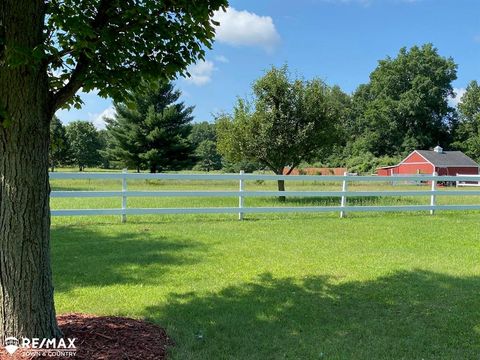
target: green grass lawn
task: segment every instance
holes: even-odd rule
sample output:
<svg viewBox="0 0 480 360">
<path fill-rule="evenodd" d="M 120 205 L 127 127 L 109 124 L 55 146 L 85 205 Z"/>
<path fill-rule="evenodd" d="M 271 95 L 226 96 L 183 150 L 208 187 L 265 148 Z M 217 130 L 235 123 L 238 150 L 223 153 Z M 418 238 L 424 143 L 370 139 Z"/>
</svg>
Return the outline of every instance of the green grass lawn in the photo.
<svg viewBox="0 0 480 360">
<path fill-rule="evenodd" d="M 121 224 L 118 217 L 53 218 L 52 226 L 53 267 L 58 313 L 81 312 L 146 318 L 166 328 L 177 345 L 170 350 L 174 359 L 480 359 L 480 212 L 438 212 L 434 217 L 424 213 L 352 214 L 346 219 L 339 219 L 337 214 L 249 214 L 243 222 L 235 221 L 235 215 L 207 215 L 129 216 L 127 224 Z M 237 199 L 144 199 L 129 199 L 129 206 L 145 207 L 168 206 L 236 206 Z M 141 190 L 193 189 L 236 189 L 238 185 L 233 181 L 218 184 L 129 181 L 129 188 Z M 52 208 L 119 207 L 120 199 L 52 199 Z M 52 189 L 115 190 L 121 182 L 76 181 L 52 181 Z M 428 203 L 428 198 L 363 199 L 364 203 Z M 338 188 L 338 184 L 288 183 L 287 189 L 315 189 Z M 287 204 L 315 205 L 328 203 L 337 204 L 338 199 L 301 199 L 288 199 Z M 479 203 L 478 197 L 444 197 L 446 203 Z M 274 199 L 248 199 L 252 206 L 283 206 Z M 247 183 L 247 189 L 274 189 L 275 183 Z M 357 185 L 357 189 L 372 189 L 366 185 Z"/>
</svg>

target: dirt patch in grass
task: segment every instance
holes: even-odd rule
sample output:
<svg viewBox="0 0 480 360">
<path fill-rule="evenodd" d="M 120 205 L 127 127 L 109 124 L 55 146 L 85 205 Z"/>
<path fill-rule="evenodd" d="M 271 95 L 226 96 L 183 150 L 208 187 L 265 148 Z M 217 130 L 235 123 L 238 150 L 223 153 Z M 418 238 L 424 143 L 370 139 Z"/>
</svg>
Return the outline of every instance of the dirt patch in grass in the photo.
<svg viewBox="0 0 480 360">
<path fill-rule="evenodd" d="M 3 347 L 0 351 L 0 360 L 22 360 L 37 358 L 90 360 L 127 360 L 131 359 L 154 360 L 166 359 L 168 347 L 173 346 L 173 342 L 161 327 L 144 321 L 121 317 L 88 315 L 84 314 L 65 314 L 58 317 L 59 326 L 63 332 L 65 341 L 68 345 L 67 338 L 75 338 L 76 353 L 74 356 L 61 354 L 53 352 L 49 355 L 60 355 L 58 356 L 48 356 L 41 357 L 29 356 L 30 349 L 20 349 L 10 356 Z"/>
</svg>

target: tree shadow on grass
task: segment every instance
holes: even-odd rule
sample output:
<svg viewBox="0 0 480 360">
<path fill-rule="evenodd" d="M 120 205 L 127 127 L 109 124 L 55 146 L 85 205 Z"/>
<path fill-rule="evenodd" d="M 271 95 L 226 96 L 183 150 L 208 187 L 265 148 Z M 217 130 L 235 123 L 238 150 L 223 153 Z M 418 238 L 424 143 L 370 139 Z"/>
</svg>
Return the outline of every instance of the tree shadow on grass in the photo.
<svg viewBox="0 0 480 360">
<path fill-rule="evenodd" d="M 105 286 L 119 284 L 161 284 L 163 275 L 170 271 L 175 271 L 182 266 L 193 265 L 201 261 L 202 255 L 205 251 L 205 244 L 186 238 L 169 238 L 157 235 L 149 231 L 147 227 L 138 232 L 124 232 L 117 234 L 107 234 L 103 232 L 94 231 L 84 227 L 76 227 L 68 226 L 62 227 L 58 226 L 52 230 L 52 254 L 55 289 L 59 292 L 64 292 L 76 287 L 97 286 Z"/>
<path fill-rule="evenodd" d="M 174 358 L 183 359 L 402 359 L 480 359 L 480 277 L 453 277 L 448 275 L 419 270 L 400 272 L 370 281 L 339 282 L 332 278 L 315 276 L 298 279 L 286 278 L 278 279 L 264 273 L 255 282 L 229 287 L 218 293 L 206 296 L 193 293 L 181 295 L 172 295 L 165 305 L 147 308 L 144 313 L 146 317 L 166 327 L 177 343 L 173 351 Z"/>
</svg>

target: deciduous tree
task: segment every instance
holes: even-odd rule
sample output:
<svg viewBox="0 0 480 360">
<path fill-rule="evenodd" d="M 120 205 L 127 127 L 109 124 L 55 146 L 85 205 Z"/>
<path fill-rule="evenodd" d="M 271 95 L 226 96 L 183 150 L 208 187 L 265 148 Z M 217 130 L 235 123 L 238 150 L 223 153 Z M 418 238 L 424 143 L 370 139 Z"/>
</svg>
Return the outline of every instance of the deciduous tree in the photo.
<svg viewBox="0 0 480 360">
<path fill-rule="evenodd" d="M 222 158 L 217 149 L 217 139 L 216 135 L 215 124 L 204 121 L 205 122 L 193 123 L 191 132 L 189 136 L 189 140 L 195 148 L 195 155 L 197 162 L 195 168 L 206 171 L 222 169 Z"/>
<path fill-rule="evenodd" d="M 287 175 L 303 161 L 310 161 L 317 157 L 321 151 L 331 147 L 336 138 L 336 123 L 338 116 L 338 110 L 331 98 L 331 89 L 323 81 L 316 79 L 306 81 L 300 78 L 293 78 L 289 73 L 287 66 L 280 68 L 273 67 L 254 83 L 253 87 L 254 99 L 252 103 L 242 99 L 238 100 L 232 115 L 220 116 L 217 122 L 218 147 L 221 154 L 231 161 L 251 160 L 259 162 L 278 175 L 282 174 L 288 166 Z M 285 189 L 284 180 L 278 180 L 278 186 L 279 192 Z M 286 200 L 283 196 L 279 200 Z"/>
<path fill-rule="evenodd" d="M 437 50 L 430 43 L 420 47 L 402 48 L 395 58 L 387 58 L 380 61 L 377 67 L 371 74 L 369 83 L 359 87 L 353 97 L 353 103 L 355 124 L 353 128 L 355 130 L 354 139 L 357 143 L 353 148 L 357 148 L 358 153 L 369 152 L 377 156 L 406 154 L 415 149 L 426 149 L 441 144 L 445 146 L 450 140 L 450 135 L 455 119 L 455 112 L 448 102 L 453 93 L 452 81 L 456 80 L 456 71 L 457 67 L 452 58 L 446 58 L 439 55 Z"/>
<path fill-rule="evenodd" d="M 211 141 L 216 142 L 216 132 L 214 123 L 210 123 L 206 121 L 202 121 L 204 122 L 200 122 L 192 124 L 192 128 L 189 136 L 189 140 L 193 145 L 194 147 L 198 147 L 200 143 L 206 140 L 210 140 Z"/>
<path fill-rule="evenodd" d="M 70 149 L 68 140 L 66 134 L 65 128 L 60 120 L 55 116 L 54 117 L 51 122 L 50 127 L 50 138 L 49 159 L 52 173 L 59 164 L 64 164 L 68 162 L 69 152 Z"/>
<path fill-rule="evenodd" d="M 197 159 L 197 163 L 195 169 L 203 170 L 208 172 L 212 170 L 217 170 L 221 169 L 222 165 L 221 157 L 217 150 L 217 146 L 215 141 L 209 140 L 203 140 L 198 146 L 195 151 L 195 155 Z"/>
<path fill-rule="evenodd" d="M 480 161 L 480 86 L 477 81 L 472 81 L 468 86 L 465 93 L 460 100 L 458 107 L 459 117 L 459 124 L 455 136 L 455 142 L 453 146 L 465 152 L 469 156 L 478 161 Z"/>
<path fill-rule="evenodd" d="M 101 149 L 101 144 L 98 133 L 95 127 L 92 123 L 85 121 L 76 121 L 69 123 L 66 127 L 66 134 L 70 149 L 70 159 L 72 163 L 79 167 L 79 171 L 83 171 L 87 167 L 92 167 L 101 164 L 101 157 L 99 153 Z"/>
<path fill-rule="evenodd" d="M 81 0 L 1 0 L 0 6 L 0 238 L 0 343 L 8 336 L 23 336 L 33 338 L 51 338 L 60 335 L 55 316 L 50 259 L 50 220 L 48 168 L 48 153 L 50 121 L 57 109 L 73 105 L 80 106 L 80 99 L 76 94 L 80 88 L 87 92 L 97 88 L 101 96 L 110 96 L 117 100 L 123 97 L 125 90 L 136 86 L 141 78 L 158 77 L 172 78 L 179 73 L 185 73 L 186 67 L 204 56 L 204 47 L 210 47 L 214 36 L 215 24 L 212 20 L 214 11 L 226 5 L 226 0 L 174 0 L 166 1 L 144 0 Z"/>
</svg>

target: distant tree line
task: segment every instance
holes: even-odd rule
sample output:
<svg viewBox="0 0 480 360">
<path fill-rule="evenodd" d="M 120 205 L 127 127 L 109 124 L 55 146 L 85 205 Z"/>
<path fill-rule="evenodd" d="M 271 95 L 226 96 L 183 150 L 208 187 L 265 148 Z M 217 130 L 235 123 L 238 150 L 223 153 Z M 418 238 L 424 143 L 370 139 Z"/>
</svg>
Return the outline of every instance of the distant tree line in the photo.
<svg viewBox="0 0 480 360">
<path fill-rule="evenodd" d="M 343 119 L 341 141 L 334 152 L 324 161 L 332 165 L 342 165 L 359 172 L 373 171 L 376 166 L 393 164 L 415 149 L 428 149 L 440 144 L 447 149 L 452 147 L 458 127 L 458 113 L 448 102 L 454 95 L 452 83 L 457 77 L 457 66 L 452 59 L 442 57 L 430 43 L 421 47 L 414 46 L 410 49 L 402 48 L 396 57 L 379 61 L 377 68 L 370 75 L 370 81 L 366 84 L 360 85 L 357 89 L 345 102 L 345 113 Z"/>
<path fill-rule="evenodd" d="M 279 68 L 273 67 L 253 84 L 253 100 L 239 99 L 232 114 L 221 115 L 217 120 L 218 148 L 227 159 L 246 159 L 258 161 L 276 173 L 283 169 L 290 171 L 296 167 L 306 165 L 333 167 L 346 167 L 353 172 L 368 173 L 380 166 L 395 164 L 414 149 L 431 149 L 437 145 L 450 150 L 460 150 L 480 162 L 480 89 L 476 80 L 470 83 L 456 108 L 451 104 L 455 95 L 452 83 L 457 79 L 457 66 L 452 58 L 443 58 L 431 44 L 400 49 L 396 57 L 382 60 L 370 75 L 369 82 L 361 85 L 351 94 L 346 94 L 337 86 L 328 86 L 317 79 L 309 80 L 291 76 L 286 66 Z"/>
<path fill-rule="evenodd" d="M 60 165 L 76 165 L 81 172 L 85 167 L 101 166 L 155 172 L 188 169 L 207 171 L 221 170 L 232 172 L 268 169 L 277 174 L 288 173 L 299 167 L 306 165 L 333 167 L 347 167 L 349 171 L 365 173 L 373 171 L 376 167 L 393 164 L 415 149 L 428 149 L 440 145 L 446 149 L 463 151 L 474 159 L 480 162 L 480 87 L 476 80 L 469 84 L 457 107 L 451 106 L 454 95 L 453 82 L 457 77 L 457 66 L 452 58 L 443 58 L 431 44 L 400 49 L 396 57 L 382 60 L 370 75 L 369 82 L 361 85 L 351 94 L 344 93 L 339 86 L 330 86 L 320 79 L 305 79 L 300 76 L 292 76 L 287 66 L 271 68 L 252 85 L 252 98 L 237 100 L 232 113 L 217 114 L 213 122 L 193 122 L 193 108 L 180 101 L 181 93 L 169 83 L 144 81 L 138 88 L 129 92 L 123 101 L 114 103 L 116 115 L 107 121 L 106 130 L 97 131 L 91 123 L 78 121 L 63 126 L 57 118 L 52 122 L 51 133 L 50 162 L 53 169 Z M 278 189 L 283 190 L 284 186 L 280 181 Z"/>
<path fill-rule="evenodd" d="M 105 130 L 97 130 L 92 123 L 85 121 L 74 121 L 65 126 L 61 122 L 57 117 L 54 117 L 50 126 L 50 138 L 51 136 L 49 158 L 51 170 L 54 171 L 56 167 L 63 166 L 74 166 L 78 167 L 79 171 L 83 171 L 86 167 L 94 167 L 98 166 L 108 168 L 109 164 L 108 159 L 101 156 L 100 152 L 106 145 L 106 139 L 107 135 Z"/>
<path fill-rule="evenodd" d="M 164 81 L 150 82 L 145 81 L 133 91 L 129 91 L 123 102 L 114 102 L 115 114 L 114 118 L 106 118 L 106 130 L 97 130 L 92 123 L 85 121 L 74 121 L 64 126 L 58 118 L 54 118 L 51 124 L 50 165 L 52 171 L 59 166 L 76 166 L 81 171 L 88 167 L 119 168 L 127 167 L 136 171 L 146 170 L 153 173 L 173 170 L 192 169 L 208 171 L 222 169 L 222 159 L 217 151 L 215 125 L 207 122 L 193 123 L 192 109 L 179 100 L 181 93 L 170 83 Z"/>
</svg>

